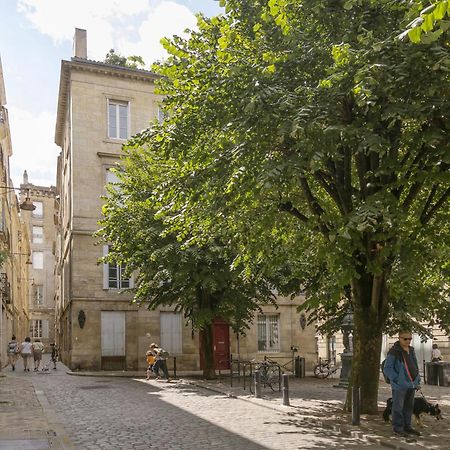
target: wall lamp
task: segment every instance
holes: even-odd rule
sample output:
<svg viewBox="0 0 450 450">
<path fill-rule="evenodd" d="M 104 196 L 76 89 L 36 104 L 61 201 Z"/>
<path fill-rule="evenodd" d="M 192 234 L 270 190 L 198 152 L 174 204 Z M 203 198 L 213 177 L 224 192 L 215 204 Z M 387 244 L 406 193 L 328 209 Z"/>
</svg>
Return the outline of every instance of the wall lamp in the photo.
<svg viewBox="0 0 450 450">
<path fill-rule="evenodd" d="M 30 197 L 29 190 L 30 189 L 25 189 L 17 188 L 6 186 L 0 186 L 0 189 L 11 190 L 26 191 L 26 197 L 24 201 L 19 205 L 20 209 L 28 211 L 32 211 L 36 209 L 36 207 L 33 203 Z"/>
</svg>

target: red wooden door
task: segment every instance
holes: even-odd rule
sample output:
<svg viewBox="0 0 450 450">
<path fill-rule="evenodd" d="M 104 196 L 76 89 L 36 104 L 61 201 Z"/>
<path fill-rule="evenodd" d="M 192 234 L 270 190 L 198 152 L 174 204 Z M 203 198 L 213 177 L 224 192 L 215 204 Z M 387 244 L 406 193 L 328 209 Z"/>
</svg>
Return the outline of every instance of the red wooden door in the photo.
<svg viewBox="0 0 450 450">
<path fill-rule="evenodd" d="M 214 363 L 214 369 L 229 369 L 230 350 L 230 346 L 229 325 L 221 319 L 216 319 L 213 324 L 213 341 Z M 204 365 L 204 358 L 202 349 L 202 345 L 201 332 L 200 333 L 200 368 L 203 369 Z"/>
<path fill-rule="evenodd" d="M 229 369 L 230 365 L 229 363 L 230 355 L 230 345 L 229 326 L 226 322 L 219 320 L 214 321 L 213 332 L 214 352 L 215 368 L 218 369 Z"/>
</svg>

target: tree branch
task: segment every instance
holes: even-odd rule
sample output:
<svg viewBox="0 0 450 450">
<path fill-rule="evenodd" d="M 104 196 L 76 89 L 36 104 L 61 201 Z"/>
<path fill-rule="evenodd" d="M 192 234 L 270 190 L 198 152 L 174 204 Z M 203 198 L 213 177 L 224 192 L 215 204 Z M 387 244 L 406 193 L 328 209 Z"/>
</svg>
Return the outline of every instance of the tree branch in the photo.
<svg viewBox="0 0 450 450">
<path fill-rule="evenodd" d="M 423 182 L 414 182 L 411 186 L 409 191 L 402 204 L 401 205 L 402 208 L 406 210 L 408 209 L 419 192 L 423 184 Z"/>
<path fill-rule="evenodd" d="M 329 175 L 322 171 L 318 171 L 313 174 L 314 177 L 325 190 L 336 204 L 342 215 L 345 215 L 345 211 L 338 193 L 334 187 L 325 179 L 330 177 Z"/>
<path fill-rule="evenodd" d="M 313 194 L 310 188 L 307 180 L 304 175 L 300 175 L 300 184 L 307 201 L 309 208 L 313 214 L 317 217 L 319 224 L 320 230 L 328 239 L 329 228 L 322 219 L 322 215 L 325 213 L 323 209 L 316 198 Z"/>
<path fill-rule="evenodd" d="M 429 222 L 433 216 L 439 209 L 447 200 L 450 196 L 450 187 L 444 191 L 444 192 L 437 202 L 431 208 L 424 218 L 423 222 L 421 223 L 425 224 Z"/>
<path fill-rule="evenodd" d="M 289 213 L 300 220 L 305 223 L 309 222 L 309 218 L 301 213 L 297 208 L 293 207 L 292 203 L 289 201 L 279 204 L 278 208 L 280 211 L 284 211 Z"/>
<path fill-rule="evenodd" d="M 422 224 L 423 224 L 427 213 L 430 206 L 433 200 L 438 188 L 438 185 L 433 185 L 426 201 L 419 219 Z"/>
</svg>

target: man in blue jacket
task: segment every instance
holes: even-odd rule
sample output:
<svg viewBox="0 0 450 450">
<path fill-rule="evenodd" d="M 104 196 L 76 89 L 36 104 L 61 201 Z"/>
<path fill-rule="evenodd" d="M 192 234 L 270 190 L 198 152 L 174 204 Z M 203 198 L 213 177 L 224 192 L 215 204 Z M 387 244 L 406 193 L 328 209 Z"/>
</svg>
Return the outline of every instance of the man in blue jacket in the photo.
<svg viewBox="0 0 450 450">
<path fill-rule="evenodd" d="M 390 350 L 385 361 L 383 372 L 390 382 L 392 390 L 392 418 L 394 434 L 405 437 L 410 434 L 415 435 L 420 435 L 420 433 L 412 428 L 411 422 L 414 404 L 414 398 L 415 390 L 419 387 L 420 379 L 418 365 L 414 350 L 410 345 L 412 338 L 411 332 L 407 330 L 403 330 L 399 332 L 399 339 Z"/>
</svg>

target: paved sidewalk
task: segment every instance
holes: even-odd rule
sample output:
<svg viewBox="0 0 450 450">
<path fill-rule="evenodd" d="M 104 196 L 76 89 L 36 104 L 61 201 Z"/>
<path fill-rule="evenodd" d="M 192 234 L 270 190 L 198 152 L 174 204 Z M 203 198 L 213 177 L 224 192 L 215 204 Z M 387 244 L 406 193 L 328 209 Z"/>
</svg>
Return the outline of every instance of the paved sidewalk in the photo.
<svg viewBox="0 0 450 450">
<path fill-rule="evenodd" d="M 9 373 L 1 372 L 0 377 L 0 450 L 35 450 L 54 449 L 61 450 L 74 449 L 64 429 L 57 420 L 43 392 L 35 390 L 32 380 L 21 377 L 14 376 L 14 372 Z M 9 368 L 3 370 L 8 372 Z"/>
<path fill-rule="evenodd" d="M 444 419 L 439 421 L 430 416 L 423 416 L 424 428 L 420 429 L 422 436 L 416 439 L 402 439 L 393 436 L 391 425 L 384 422 L 381 415 L 386 403 L 386 399 L 391 396 L 391 390 L 389 385 L 380 380 L 379 399 L 380 416 L 371 416 L 361 415 L 361 426 L 351 426 L 351 416 L 343 411 L 343 405 L 345 401 L 346 393 L 345 389 L 333 387 L 338 384 L 338 378 L 321 380 L 311 377 L 299 379 L 290 377 L 290 406 L 282 405 L 282 392 L 273 392 L 268 388 L 262 390 L 263 398 L 259 399 L 254 398 L 249 391 L 248 385 L 244 391 L 243 383 L 239 384 L 237 379 L 233 379 L 233 387 L 230 386 L 230 378 L 225 376 L 218 380 L 185 379 L 186 381 L 200 387 L 281 411 L 288 412 L 289 416 L 286 420 L 293 425 L 298 425 L 308 423 L 312 426 L 321 426 L 326 429 L 339 430 L 346 435 L 358 435 L 368 440 L 390 448 L 405 449 L 446 449 L 450 447 L 450 388 L 427 385 L 423 386 L 422 390 L 427 400 L 433 403 L 439 403 Z"/>
</svg>

